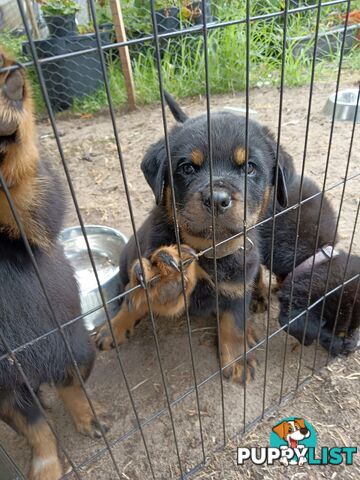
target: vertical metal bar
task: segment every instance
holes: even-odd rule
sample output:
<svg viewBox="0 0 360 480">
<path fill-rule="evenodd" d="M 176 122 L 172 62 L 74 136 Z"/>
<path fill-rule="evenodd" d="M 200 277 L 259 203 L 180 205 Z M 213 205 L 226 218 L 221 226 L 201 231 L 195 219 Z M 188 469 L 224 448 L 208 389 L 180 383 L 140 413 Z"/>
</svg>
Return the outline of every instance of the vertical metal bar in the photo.
<svg viewBox="0 0 360 480">
<path fill-rule="evenodd" d="M 282 119 L 283 99 L 285 75 L 286 55 L 287 27 L 289 0 L 285 0 L 284 11 L 284 17 L 283 44 L 281 68 L 280 93 L 279 106 L 278 128 L 275 163 L 275 177 L 272 206 L 272 221 L 271 242 L 270 265 L 270 272 L 273 270 L 273 257 L 275 241 L 275 226 L 276 220 L 275 218 L 277 202 L 278 176 L 279 154 L 281 135 Z M 272 285 L 272 277 L 271 272 L 269 276 L 268 305 L 267 316 L 266 333 L 265 356 L 264 384 L 263 391 L 262 418 L 264 417 L 266 400 L 266 386 L 268 363 L 269 342 L 270 324 L 271 289 Z M 282 383 L 284 378 L 284 374 L 285 362 L 283 362 L 283 367 L 280 390 L 281 391 L 283 387 Z M 288 334 L 286 335 L 285 350 L 286 352 Z"/>
<path fill-rule="evenodd" d="M 120 479 L 120 472 L 118 469 L 116 461 L 109 446 L 104 429 L 98 419 L 93 403 L 88 395 L 85 384 L 69 343 L 55 313 L 55 311 L 51 303 L 49 295 L 41 274 L 22 225 L 11 202 L 11 198 L 7 196 L 12 212 L 22 236 L 26 249 L 34 269 L 49 308 L 52 319 L 58 328 L 64 342 L 65 347 L 68 351 L 80 384 L 85 395 L 93 415 L 98 424 L 101 435 L 109 451 L 110 456 L 113 462 L 115 469 Z M 27 36 L 28 37 L 36 68 L 40 70 L 36 53 L 36 51 L 27 20 L 23 4 L 22 4 L 21 0 L 17 0 L 19 9 Z M 1 180 L 3 184 L 3 179 L 1 175 Z"/>
<path fill-rule="evenodd" d="M 136 247 L 139 260 L 143 276 L 145 280 L 145 291 L 153 332 L 156 351 L 158 361 L 168 410 L 171 424 L 180 471 L 182 476 L 182 468 L 175 427 L 170 402 L 168 388 L 167 388 L 165 375 L 160 354 L 160 349 L 157 335 L 155 322 L 150 299 L 143 266 L 141 250 L 134 217 L 123 158 L 117 126 L 108 77 L 104 57 L 104 53 L 101 47 L 101 42 L 100 33 L 97 21 L 94 0 L 89 0 L 97 42 L 97 46 L 99 54 L 109 109 L 117 149 L 124 186 Z M 142 433 L 142 437 L 147 454 L 153 478 L 154 473 L 146 443 L 145 438 Z M 140 422 L 138 424 L 140 428 Z"/>
<path fill-rule="evenodd" d="M 298 202 L 299 204 L 297 212 L 296 225 L 296 233 L 294 249 L 294 257 L 291 276 L 291 287 L 289 299 L 289 303 L 288 324 L 290 321 L 291 317 L 294 283 L 294 273 L 296 265 L 296 261 L 300 220 L 303 186 L 308 140 L 312 106 L 312 99 L 314 86 L 316 62 L 319 27 L 321 12 L 321 6 L 322 0 L 318 0 L 317 8 L 316 23 L 314 38 L 314 44 L 312 62 L 309 96 L 304 144 L 303 158 L 299 191 L 299 198 Z M 283 395 L 284 378 L 286 358 L 287 356 L 287 347 L 284 353 L 281 386 L 279 401 L 281 403 Z M 288 332 L 285 341 L 287 346 L 288 336 Z"/>
<path fill-rule="evenodd" d="M 24 382 L 37 406 L 48 424 L 66 458 L 72 467 L 77 478 L 80 479 L 80 476 L 76 466 L 62 443 L 56 431 L 49 420 L 45 411 L 40 401 L 28 379 L 20 363 L 10 347 L 6 338 L 0 328 L 0 339 L 5 348 L 19 371 L 20 374 L 23 378 Z M 49 307 L 52 316 L 54 317 L 52 306 L 50 301 L 48 298 L 46 290 L 44 287 L 37 263 L 27 239 L 26 234 L 21 221 L 18 215 L 10 193 L 0 169 L 0 187 L 4 192 L 12 214 L 19 229 L 21 237 L 24 243 L 25 248 L 28 254 L 35 271 Z M 67 345 L 66 339 L 64 338 L 65 345 Z M 71 348 L 68 352 L 72 355 Z"/>
<path fill-rule="evenodd" d="M 54 113 L 52 109 L 44 79 L 37 55 L 35 45 L 31 36 L 24 11 L 20 0 L 17 0 L 19 9 L 21 14 L 25 29 L 29 42 L 42 93 L 44 98 L 49 117 L 53 130 L 61 160 L 74 204 L 86 245 L 92 267 L 94 273 L 107 320 L 114 343 L 121 372 L 123 376 L 127 391 L 144 444 L 153 478 L 155 478 L 145 440 L 133 398 L 121 359 L 118 347 L 116 343 L 104 294 L 100 282 L 97 270 L 88 239 L 79 206 L 76 197 L 71 178 L 67 165 L 61 143 L 60 138 L 55 119 Z M 109 447 L 109 445 L 100 423 L 98 422 L 105 444 L 108 449 L 118 475 L 120 475 L 116 461 Z M 88 396 L 87 391 L 79 371 L 77 370 L 77 374 L 91 409 L 96 419 L 96 413 L 92 407 L 92 403 Z"/>
<path fill-rule="evenodd" d="M 355 110 L 353 123 L 351 136 L 350 140 L 348 156 L 345 174 L 343 184 L 343 188 L 340 201 L 339 210 L 334 235 L 334 239 L 333 244 L 335 241 L 339 224 L 341 212 L 345 194 L 345 190 L 348 179 L 349 170 L 352 152 L 354 137 L 355 139 L 355 134 L 357 114 L 359 110 L 360 94 L 360 87 L 359 85 L 357 100 Z M 314 374 L 316 365 L 318 351 L 320 343 L 321 325 L 321 321 L 323 317 L 325 305 L 325 300 L 324 298 L 322 305 L 320 316 L 319 326 L 317 334 L 317 338 L 312 371 Z M 324 294 L 327 292 L 330 272 L 332 259 L 332 254 L 329 262 L 325 285 Z M 336 104 L 335 102 L 334 109 L 334 116 Z"/>
<path fill-rule="evenodd" d="M 212 244 L 214 255 L 214 274 L 215 296 L 216 319 L 217 325 L 217 334 L 219 357 L 219 371 L 220 381 L 221 401 L 222 415 L 223 441 L 224 447 L 226 444 L 226 431 L 225 410 L 224 397 L 223 374 L 221 359 L 221 342 L 220 319 L 219 307 L 218 288 L 217 261 L 216 252 L 216 227 L 214 207 L 213 184 L 213 150 L 212 145 L 211 122 L 210 91 L 209 66 L 208 41 L 208 33 L 206 17 L 206 7 L 205 0 L 202 0 L 203 22 L 203 34 L 204 56 L 205 78 L 206 100 L 207 128 L 209 159 L 209 169 L 210 187 L 211 203 L 212 225 Z"/>
<path fill-rule="evenodd" d="M 316 238 L 314 246 L 314 253 L 311 271 L 309 288 L 303 336 L 301 344 L 296 387 L 297 389 L 301 378 L 300 377 L 304 347 L 304 343 L 308 322 L 308 310 L 311 300 L 311 296 L 313 277 L 315 265 L 315 254 L 318 247 L 323 204 L 325 196 L 324 193 L 326 186 L 328 170 L 330 161 L 330 157 L 335 120 L 338 94 L 341 75 L 341 71 L 348 21 L 348 17 L 350 10 L 350 6 L 351 0 L 348 0 L 347 6 L 347 10 L 342 41 L 339 63 L 337 76 L 335 97 L 335 101 L 332 118 L 326 164 L 324 175 L 323 185 L 318 218 L 317 223 Z M 342 195 L 335 231 L 333 239 L 333 245 L 335 242 L 339 224 L 341 211 L 346 185 L 346 181 L 344 181 L 344 185 Z M 328 267 L 326 284 L 327 286 L 333 255 L 333 249 L 331 253 Z M 347 165 L 346 175 L 348 172 L 349 163 Z M 347 161 L 350 162 L 350 156 Z M 325 306 L 325 300 L 322 305 Z M 320 322 L 321 323 L 322 316 L 321 315 Z"/>
<path fill-rule="evenodd" d="M 246 41 L 245 46 L 246 50 L 245 57 L 245 101 L 246 105 L 245 120 L 245 156 L 244 201 L 243 235 L 243 249 L 244 271 L 243 285 L 244 291 L 243 313 L 244 321 L 244 354 L 243 358 L 244 370 L 244 375 L 245 379 L 244 384 L 243 411 L 243 431 L 245 434 L 246 428 L 246 416 L 247 384 L 246 377 L 247 355 L 247 316 L 248 312 L 246 298 L 246 263 L 247 259 L 246 250 L 247 228 L 247 208 L 248 186 L 248 174 L 249 142 L 249 98 L 250 76 L 250 0 L 246 0 Z"/>
<path fill-rule="evenodd" d="M 158 77 L 159 81 L 159 88 L 161 104 L 163 127 L 165 139 L 166 151 L 169 168 L 171 193 L 171 197 L 173 213 L 174 228 L 178 251 L 180 257 L 181 259 L 181 243 L 180 232 L 176 208 L 176 202 L 174 186 L 173 169 L 171 159 L 171 154 L 166 116 L 163 80 L 161 65 L 160 49 L 157 24 L 155 11 L 154 2 L 151 2 L 151 12 L 153 27 L 154 38 Z M 184 301 L 187 325 L 190 354 L 196 399 L 197 407 L 197 414 L 199 422 L 199 429 L 203 460 L 204 464 L 206 460 L 202 423 L 200 403 L 196 372 L 193 349 L 192 338 L 191 323 L 189 313 L 189 307 L 185 287 L 185 282 L 183 265 L 181 261 L 180 269 L 182 286 L 182 292 Z"/>
</svg>

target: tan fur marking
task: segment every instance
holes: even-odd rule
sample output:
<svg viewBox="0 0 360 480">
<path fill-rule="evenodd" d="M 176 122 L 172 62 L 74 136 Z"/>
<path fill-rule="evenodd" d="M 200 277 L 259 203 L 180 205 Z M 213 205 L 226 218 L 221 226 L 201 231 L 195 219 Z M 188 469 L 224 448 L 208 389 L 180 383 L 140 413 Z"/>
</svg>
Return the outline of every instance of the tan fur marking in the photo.
<svg viewBox="0 0 360 480">
<path fill-rule="evenodd" d="M 45 187 L 44 180 L 33 176 L 26 178 L 19 184 L 10 189 L 10 193 L 17 213 L 23 224 L 28 241 L 32 244 L 39 246 L 44 250 L 50 250 L 51 242 L 43 228 L 37 222 L 34 217 L 34 213 L 41 204 L 43 197 L 43 193 Z M 4 233 L 12 239 L 16 239 L 20 238 L 20 233 L 16 222 L 11 210 L 4 191 L 0 189 L 0 233 Z"/>
<path fill-rule="evenodd" d="M 244 164 L 246 160 L 246 154 L 245 149 L 241 147 L 237 147 L 235 150 L 234 155 L 235 162 L 240 166 Z"/>
<path fill-rule="evenodd" d="M 92 437 L 101 435 L 90 405 L 81 386 L 76 384 L 71 386 L 57 388 L 58 393 L 65 406 L 72 418 L 77 431 L 82 434 Z M 92 404 L 96 413 L 97 418 L 102 424 L 105 431 L 109 430 L 108 429 L 107 421 L 109 420 L 106 410 L 101 404 L 92 400 Z"/>
<path fill-rule="evenodd" d="M 203 164 L 204 160 L 204 156 L 202 151 L 198 149 L 196 149 L 192 151 L 191 157 L 192 163 L 196 165 L 196 166 L 200 166 Z"/>
<path fill-rule="evenodd" d="M 167 185 L 165 189 L 164 199 L 165 203 L 165 207 L 168 219 L 172 224 L 174 220 L 173 216 L 172 199 L 171 189 L 170 186 Z"/>
<path fill-rule="evenodd" d="M 226 296 L 230 298 L 240 298 L 244 297 L 244 283 L 240 281 L 241 282 L 219 282 L 218 287 L 221 294 Z M 246 285 L 246 292 L 249 293 L 253 290 L 253 282 L 252 282 Z"/>
<path fill-rule="evenodd" d="M 263 197 L 263 200 L 261 208 L 257 217 L 257 222 L 258 222 L 264 219 L 268 206 L 272 189 L 270 186 L 266 187 Z"/>
<path fill-rule="evenodd" d="M 42 418 L 35 423 L 29 424 L 26 419 L 19 410 L 15 409 L 9 402 L 5 405 L 3 401 L 1 414 L 16 430 L 26 438 L 32 450 L 32 462 L 29 476 L 29 480 L 58 480 L 62 475 L 62 468 L 58 456 L 56 441 L 54 436 L 47 422 Z"/>
<path fill-rule="evenodd" d="M 18 124 L 17 133 L 17 141 L 6 146 L 0 153 L 3 157 L 1 164 L 1 172 L 10 192 L 18 214 L 24 226 L 28 240 L 44 249 L 48 249 L 51 244 L 45 233 L 33 218 L 34 211 L 41 205 L 42 199 L 41 193 L 45 187 L 42 180 L 37 177 L 37 172 L 39 160 L 39 154 L 37 146 L 30 86 L 25 77 L 25 73 L 21 71 L 25 79 L 23 106 L 21 110 L 12 107 L 5 97 L 0 94 L 0 120 L 15 119 Z M 0 190 L 0 232 L 3 232 L 13 239 L 20 239 L 20 233 L 7 201 L 4 191 Z M 0 75 L 0 87 L 4 84 L 9 72 Z M 5 66 L 12 66 L 15 62 L 5 56 Z M 1 49 L 0 54 L 5 54 Z"/>
<path fill-rule="evenodd" d="M 223 367 L 244 353 L 244 345 L 247 351 L 254 345 L 250 344 L 254 341 L 254 337 L 249 327 L 246 342 L 244 340 L 244 332 L 237 327 L 232 312 L 228 311 L 221 314 L 220 323 L 220 339 L 221 343 L 220 347 L 221 351 L 221 363 Z M 231 377 L 233 381 L 242 383 L 250 381 L 252 377 L 256 363 L 255 355 L 252 353 L 248 353 L 246 359 L 246 367 L 244 364 L 244 358 L 243 358 L 224 369 L 224 375 L 227 377 Z"/>
<path fill-rule="evenodd" d="M 262 265 L 260 265 L 259 274 L 254 286 L 252 300 L 252 311 L 258 313 L 262 313 L 266 311 L 268 307 L 268 290 L 269 286 L 268 283 L 265 283 L 264 274 L 265 267 Z"/>
</svg>

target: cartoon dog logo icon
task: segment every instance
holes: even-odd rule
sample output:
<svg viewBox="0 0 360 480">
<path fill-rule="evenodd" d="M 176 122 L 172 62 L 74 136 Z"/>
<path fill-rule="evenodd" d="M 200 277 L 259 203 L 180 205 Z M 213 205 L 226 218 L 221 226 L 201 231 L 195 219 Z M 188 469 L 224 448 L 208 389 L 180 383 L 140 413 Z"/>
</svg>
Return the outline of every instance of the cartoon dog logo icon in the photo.
<svg viewBox="0 0 360 480">
<path fill-rule="evenodd" d="M 311 434 L 308 428 L 306 427 L 304 419 L 296 418 L 292 420 L 286 420 L 277 425 L 272 429 L 282 440 L 286 441 L 290 449 L 299 451 L 305 447 L 299 443 L 303 440 L 310 437 Z M 307 460 L 305 456 L 301 456 L 298 460 L 293 460 L 298 456 L 294 454 L 291 464 L 297 464 L 300 466 L 304 464 Z M 289 461 L 286 456 L 282 456 L 280 462 L 287 466 L 289 465 Z"/>
</svg>

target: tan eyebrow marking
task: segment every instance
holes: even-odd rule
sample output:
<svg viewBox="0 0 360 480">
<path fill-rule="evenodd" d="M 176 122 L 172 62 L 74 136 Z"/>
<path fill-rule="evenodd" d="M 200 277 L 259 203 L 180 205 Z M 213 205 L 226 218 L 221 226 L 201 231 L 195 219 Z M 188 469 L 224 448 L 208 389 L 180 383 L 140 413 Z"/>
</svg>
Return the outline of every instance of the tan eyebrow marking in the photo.
<svg viewBox="0 0 360 480">
<path fill-rule="evenodd" d="M 246 160 L 246 156 L 245 151 L 242 147 L 237 147 L 235 150 L 234 155 L 235 161 L 238 165 L 242 165 L 244 164 Z"/>
<path fill-rule="evenodd" d="M 191 155 L 192 163 L 193 163 L 198 166 L 200 166 L 202 165 L 204 161 L 204 156 L 200 149 L 196 149 L 194 150 L 193 150 Z"/>
</svg>

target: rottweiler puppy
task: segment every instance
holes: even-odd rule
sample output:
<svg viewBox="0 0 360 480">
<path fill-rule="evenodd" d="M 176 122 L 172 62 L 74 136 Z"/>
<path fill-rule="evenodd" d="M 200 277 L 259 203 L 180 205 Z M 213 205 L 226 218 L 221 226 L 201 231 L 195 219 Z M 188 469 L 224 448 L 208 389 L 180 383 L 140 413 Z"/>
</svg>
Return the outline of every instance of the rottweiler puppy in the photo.
<svg viewBox="0 0 360 480">
<path fill-rule="evenodd" d="M 80 315 L 81 311 L 78 289 L 74 274 L 57 239 L 62 226 L 65 209 L 64 193 L 59 179 L 46 161 L 40 160 L 36 139 L 31 93 L 23 69 L 5 70 L 0 73 L 0 169 L 26 233 L 58 321 L 62 324 Z M 15 355 L 37 396 L 43 383 L 55 384 L 59 395 L 70 413 L 79 432 L 92 436 L 99 436 L 99 429 L 74 370 L 72 361 L 61 334 L 57 331 L 37 341 L 35 340 L 56 328 L 49 307 L 11 211 L 4 190 L 0 187 L 0 325 L 3 336 Z M 62 476 L 62 468 L 59 460 L 55 438 L 29 390 L 13 359 L 7 356 L 8 351 L 0 339 L 0 418 L 21 434 L 25 436 L 32 450 L 32 461 L 29 476 L 30 480 L 56 480 Z M 63 329 L 84 380 L 89 377 L 95 358 L 95 350 L 82 322 L 76 322 Z M 10 67 L 16 63 L 0 51 L 0 67 Z M 104 429 L 108 430 L 108 420 L 102 408 L 97 404 L 97 412 Z"/>
<path fill-rule="evenodd" d="M 316 184 L 308 178 L 304 176 L 302 197 L 309 200 L 302 205 L 300 216 L 299 233 L 296 255 L 296 267 L 292 278 L 295 249 L 297 209 L 292 209 L 277 217 L 275 221 L 275 237 L 273 257 L 273 270 L 279 281 L 280 288 L 279 292 L 280 308 L 279 322 L 282 326 L 287 325 L 290 320 L 300 315 L 299 319 L 291 323 L 289 333 L 305 345 L 310 345 L 319 336 L 320 344 L 333 355 L 348 353 L 356 348 L 357 340 L 357 329 L 360 324 L 360 314 L 359 295 L 356 299 L 357 279 L 344 286 L 334 339 L 332 334 L 341 293 L 341 288 L 326 297 L 323 316 L 321 320 L 322 301 L 315 305 L 308 313 L 307 327 L 305 332 L 306 314 L 301 314 L 306 309 L 309 295 L 311 272 L 315 254 L 314 272 L 311 291 L 310 305 L 317 302 L 325 293 L 326 280 L 336 227 L 336 217 L 333 207 L 325 195 L 323 202 L 318 241 L 316 246 L 316 236 L 321 200 L 321 195 L 311 198 L 321 191 Z M 334 249 L 327 292 L 330 292 L 343 282 L 347 260 L 347 253 Z M 265 265 L 270 267 L 272 220 L 261 226 L 262 254 Z M 299 198 L 300 176 L 286 170 L 289 205 L 297 205 Z M 352 254 L 346 272 L 345 281 L 360 272 L 360 259 Z M 290 306 L 291 284 L 293 280 L 294 284 L 292 302 Z M 284 209 L 278 204 L 276 212 L 280 212 Z M 270 217 L 272 209 L 269 205 L 268 213 Z M 291 310 L 291 318 L 288 317 Z"/>
<path fill-rule="evenodd" d="M 148 285 L 152 309 L 155 315 L 176 317 L 184 312 L 184 301 L 180 270 L 181 261 L 184 269 L 185 293 L 191 315 L 212 315 L 215 311 L 215 285 L 213 250 L 197 257 L 199 252 L 212 246 L 212 216 L 209 168 L 209 148 L 206 114 L 189 119 L 170 95 L 166 94 L 167 102 L 178 124 L 170 131 L 169 140 L 174 186 L 176 210 L 180 233 L 181 247 L 179 252 L 176 243 L 170 182 L 170 174 L 165 140 L 161 139 L 150 147 L 142 162 L 142 170 L 155 195 L 156 205 L 138 232 L 142 257 L 143 273 L 139 262 L 134 237 L 130 240 L 121 255 L 120 266 L 122 289 L 127 290 L 141 284 Z M 213 195 L 216 243 L 221 242 L 234 236 L 238 236 L 216 248 L 220 322 L 220 356 L 225 375 L 235 381 L 244 382 L 254 375 L 255 360 L 253 354 L 248 354 L 246 369 L 242 358 L 237 362 L 233 361 L 243 354 L 245 341 L 247 350 L 255 344 L 255 338 L 251 322 L 246 322 L 254 282 L 259 272 L 260 257 L 258 245 L 258 235 L 255 229 L 248 230 L 246 246 L 246 269 L 244 265 L 244 239 L 242 235 L 244 224 L 244 197 L 246 164 L 245 143 L 245 118 L 226 112 L 218 112 L 211 115 L 212 156 L 213 160 Z M 253 121 L 249 121 L 249 147 L 247 169 L 247 227 L 254 225 L 264 216 L 273 189 L 275 174 L 275 156 L 276 146 L 270 131 Z M 123 343 L 132 334 L 135 324 L 149 312 L 144 288 L 140 288 L 129 294 L 112 322 L 112 326 L 118 343 Z M 105 350 L 113 347 L 112 337 L 105 325 L 97 334 L 96 342 L 99 348 Z M 286 188 L 280 161 L 277 199 L 282 206 L 287 205 Z M 285 154 L 281 148 L 281 161 Z"/>
</svg>

